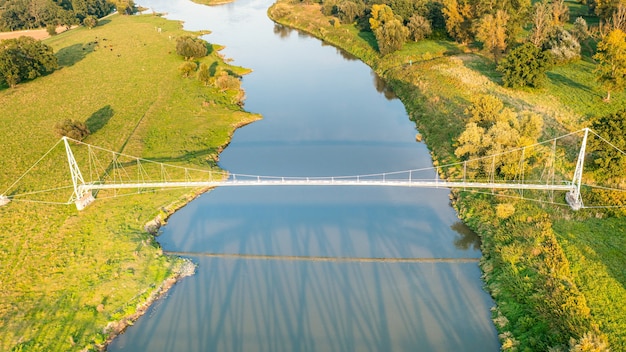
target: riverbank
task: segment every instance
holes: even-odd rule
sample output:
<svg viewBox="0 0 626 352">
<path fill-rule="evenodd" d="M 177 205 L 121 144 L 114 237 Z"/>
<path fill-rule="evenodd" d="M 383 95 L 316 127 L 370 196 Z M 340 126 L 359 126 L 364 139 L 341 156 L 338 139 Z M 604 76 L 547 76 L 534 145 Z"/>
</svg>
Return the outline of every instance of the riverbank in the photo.
<svg viewBox="0 0 626 352">
<path fill-rule="evenodd" d="M 216 170 L 219 153 L 229 142 L 235 129 L 261 117 L 243 110 L 232 98 L 236 92 L 222 92 L 193 78 L 183 78 L 178 69 L 184 61 L 175 51 L 175 37 L 194 33 L 184 32 L 180 22 L 166 20 L 156 15 L 134 16 L 112 15 L 107 22 L 91 30 L 82 27 L 45 40 L 54 49 L 61 68 L 50 75 L 20 84 L 14 89 L 0 88 L 0 134 L 4 138 L 0 154 L 12 157 L 0 159 L 0 186 L 11 195 L 70 184 L 63 152 L 55 149 L 42 161 L 43 166 L 32 169 L 15 186 L 9 187 L 58 140 L 54 130 L 54 124 L 67 118 L 84 121 L 92 132 L 85 142 L 127 154 L 166 161 L 171 164 Z M 52 201 L 55 193 L 24 197 L 0 208 L 0 320 L 2 327 L 0 350 L 48 351 L 52 350 L 75 351 L 102 349 L 110 338 L 148 307 L 147 303 L 163 294 L 190 267 L 180 258 L 164 255 L 154 237 L 144 230 L 145 224 L 156 217 L 178 208 L 204 190 L 156 190 L 112 199 L 99 198 L 81 213 L 72 206 L 44 204 L 35 201 Z M 226 64 L 219 54 L 220 47 L 214 45 L 210 55 L 198 61 L 241 75 L 247 74 L 248 69 Z"/>
<path fill-rule="evenodd" d="M 494 323 L 499 332 L 503 350 L 546 350 L 550 348 L 568 349 L 591 341 L 601 347 L 606 341 L 605 331 L 615 349 L 624 346 L 623 336 L 615 325 L 611 326 L 614 316 L 603 315 L 599 309 L 592 310 L 587 302 L 594 301 L 593 293 L 584 287 L 579 289 L 578 269 L 574 273 L 552 224 L 552 219 L 576 218 L 585 221 L 593 214 L 586 212 L 571 214 L 569 209 L 549 208 L 537 203 L 470 193 L 456 193 L 455 206 L 461 218 L 483 238 L 481 266 L 487 288 L 498 305 L 493 312 Z M 353 25 L 339 25 L 336 19 L 322 15 L 318 4 L 294 4 L 280 0 L 267 11 L 270 16 L 277 23 L 307 32 L 358 57 L 384 78 L 404 104 L 430 149 L 436 165 L 456 161 L 454 154 L 454 143 L 464 127 L 465 110 L 473 96 L 480 94 L 496 95 L 508 105 L 520 111 L 530 111 L 541 114 L 548 131 L 571 131 L 585 123 L 585 114 L 553 96 L 550 91 L 532 92 L 505 89 L 499 85 L 494 65 L 487 59 L 451 42 L 426 40 L 418 43 L 408 43 L 400 50 L 382 58 L 375 49 L 375 40 L 371 32 L 359 32 Z M 499 214 L 496 210 L 499 204 L 513 208 L 513 214 Z M 560 73 L 570 77 L 571 73 L 558 69 Z"/>
</svg>

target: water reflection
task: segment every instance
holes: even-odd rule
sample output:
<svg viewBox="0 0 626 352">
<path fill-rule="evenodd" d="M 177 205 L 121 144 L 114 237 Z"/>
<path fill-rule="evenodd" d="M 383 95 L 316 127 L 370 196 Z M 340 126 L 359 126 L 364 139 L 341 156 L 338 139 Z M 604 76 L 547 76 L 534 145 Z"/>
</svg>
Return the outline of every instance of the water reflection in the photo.
<svg viewBox="0 0 626 352">
<path fill-rule="evenodd" d="M 387 84 L 376 72 L 372 71 L 371 72 L 371 76 L 372 74 L 375 89 L 380 93 L 384 95 L 387 100 L 392 100 L 397 99 L 397 97 L 393 91 L 393 89 L 389 86 Z"/>
<path fill-rule="evenodd" d="M 157 304 L 148 314 L 149 318 L 140 320 L 132 329 L 142 332 L 131 339 L 124 335 L 115 341 L 115 350 L 204 351 L 473 351 L 497 350 L 497 344 L 492 340 L 475 339 L 491 329 L 488 317 L 489 307 L 475 297 L 482 295 L 481 288 L 468 283 L 479 279 L 480 273 L 475 264 L 395 264 L 296 262 L 267 260 L 236 260 L 193 257 L 201 269 L 193 280 L 186 280 L 175 287 L 164 305 Z M 168 321 L 169 330 L 160 329 L 161 321 Z M 459 285 L 470 288 L 459 291 Z"/>
<path fill-rule="evenodd" d="M 460 221 L 458 221 L 449 227 L 460 235 L 460 237 L 454 240 L 454 244 L 457 249 L 466 250 L 471 249 L 476 250 L 480 250 L 481 246 L 481 241 L 480 237 L 465 224 Z"/>
<path fill-rule="evenodd" d="M 277 23 L 275 23 L 273 28 L 273 32 L 279 37 L 282 39 L 285 39 L 289 37 L 293 30 L 293 29 L 290 28 Z"/>
</svg>

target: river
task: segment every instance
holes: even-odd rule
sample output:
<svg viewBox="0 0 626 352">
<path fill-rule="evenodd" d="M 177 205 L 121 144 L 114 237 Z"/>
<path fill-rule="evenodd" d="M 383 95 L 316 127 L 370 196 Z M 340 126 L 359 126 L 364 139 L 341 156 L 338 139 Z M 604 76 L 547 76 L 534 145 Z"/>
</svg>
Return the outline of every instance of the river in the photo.
<svg viewBox="0 0 626 352">
<path fill-rule="evenodd" d="M 477 259 L 481 257 L 478 238 L 459 221 L 449 202 L 449 190 L 407 189 L 388 187 L 265 187 L 221 187 L 199 197 L 171 217 L 158 240 L 166 251 L 186 252 L 198 266 L 197 274 L 178 283 L 141 318 L 109 346 L 109 351 L 499 351 L 498 336 L 489 316 L 493 301 L 483 289 Z M 287 176 L 331 176 L 365 174 L 432 166 L 426 145 L 415 142 L 415 129 L 402 105 L 368 67 L 351 56 L 306 35 L 275 25 L 265 14 L 272 0 L 241 0 L 212 8 L 183 0 L 142 0 L 138 4 L 166 14 L 169 19 L 184 20 L 186 30 L 212 30 L 204 39 L 227 46 L 223 54 L 237 64 L 254 70 L 243 79 L 247 110 L 262 114 L 264 119 L 238 130 L 220 157 L 220 166 L 234 173 Z"/>
</svg>

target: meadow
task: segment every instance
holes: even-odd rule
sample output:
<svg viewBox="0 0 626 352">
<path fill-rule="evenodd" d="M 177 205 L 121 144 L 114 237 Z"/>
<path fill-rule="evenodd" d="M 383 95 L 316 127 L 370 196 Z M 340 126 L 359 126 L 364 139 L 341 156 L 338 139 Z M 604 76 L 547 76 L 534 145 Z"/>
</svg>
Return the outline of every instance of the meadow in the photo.
<svg viewBox="0 0 626 352">
<path fill-rule="evenodd" d="M 551 348 L 567 349 L 594 340 L 608 340 L 613 350 L 626 350 L 626 308 L 621 298 L 626 296 L 626 280 L 622 269 L 626 260 L 621 250 L 626 244 L 626 218 L 598 209 L 573 212 L 568 208 L 521 200 L 455 191 L 454 204 L 461 218 L 481 236 L 483 256 L 481 264 L 487 289 L 497 302 L 492 314 L 504 350 L 547 350 Z M 369 32 L 361 32 L 353 25 L 338 25 L 337 20 L 323 15 L 318 4 L 294 4 L 288 1 L 279 1 L 267 12 L 274 20 L 284 25 L 305 31 L 358 57 L 384 78 L 401 100 L 432 153 L 436 166 L 458 161 L 454 153 L 457 139 L 463 130 L 467 119 L 465 111 L 475 97 L 481 94 L 496 96 L 515 111 L 526 111 L 540 114 L 544 121 L 542 141 L 588 126 L 591 118 L 615 112 L 626 106 L 626 93 L 614 94 L 610 104 L 602 100 L 606 93 L 596 81 L 593 72 L 595 63 L 584 51 L 581 60 L 555 67 L 547 73 L 548 83 L 544 88 L 515 90 L 502 87 L 500 76 L 489 56 L 474 49 L 446 40 L 425 40 L 415 43 L 406 43 L 402 49 L 382 57 L 377 53 L 374 36 Z M 587 8 L 573 2 L 567 2 L 573 14 L 585 13 Z M 507 216 L 498 215 L 496 210 L 500 204 L 510 207 L 515 211 Z"/>
<path fill-rule="evenodd" d="M 179 22 L 165 20 L 157 15 L 129 16 L 114 15 L 102 20 L 95 29 L 78 28 L 47 39 L 45 43 L 53 47 L 61 67 L 52 74 L 19 85 L 13 89 L 0 86 L 0 170 L 0 192 L 10 195 L 71 184 L 68 166 L 61 149 L 52 151 L 44 161 L 20 179 L 23 174 L 60 139 L 53 126 L 64 119 L 72 119 L 85 122 L 92 132 L 84 142 L 128 154 L 206 169 L 215 169 L 219 151 L 226 145 L 235 129 L 261 117 L 246 112 L 232 100 L 233 93 L 202 85 L 196 78 L 183 78 L 178 70 L 184 59 L 176 54 L 175 38 L 186 34 Z M 158 216 L 162 219 L 204 190 L 155 191 L 118 198 L 100 199 L 80 213 L 73 205 L 58 205 L 15 200 L 0 209 L 0 351 L 62 351 L 98 350 L 148 302 L 189 269 L 189 263 L 179 258 L 163 255 L 153 236 L 144 231 L 144 224 Z M 220 46 L 212 45 L 210 55 L 197 61 L 206 63 L 218 71 L 224 69 L 238 75 L 248 73 L 247 69 L 227 65 L 219 53 Z"/>
</svg>

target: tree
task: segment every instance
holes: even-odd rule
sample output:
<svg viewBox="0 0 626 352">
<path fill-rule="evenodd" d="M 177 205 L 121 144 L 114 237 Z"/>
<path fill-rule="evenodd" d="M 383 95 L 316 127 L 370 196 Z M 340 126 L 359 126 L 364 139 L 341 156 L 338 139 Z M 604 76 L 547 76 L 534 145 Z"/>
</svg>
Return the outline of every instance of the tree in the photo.
<svg viewBox="0 0 626 352">
<path fill-rule="evenodd" d="M 618 150 L 614 148 L 598 138 L 590 138 L 588 148 L 591 153 L 593 162 L 596 167 L 596 178 L 600 180 L 605 180 L 613 178 L 622 179 L 626 178 L 626 156 Z M 621 150 L 626 150 L 626 110 L 623 110 L 609 115 L 598 117 L 593 119 L 591 127 L 597 134 Z"/>
<path fill-rule="evenodd" d="M 614 29 L 599 42 L 597 46 L 597 52 L 593 57 L 598 63 L 595 72 L 597 80 L 602 83 L 607 91 L 606 101 L 610 101 L 611 95 L 611 91 L 623 89 L 626 85 L 626 34 L 619 29 Z"/>
<path fill-rule="evenodd" d="M 478 169 L 470 172 L 470 174 L 478 172 L 486 175 L 494 171 L 505 177 L 515 177 L 520 170 L 519 155 L 515 153 L 502 153 L 508 150 L 533 144 L 541 134 L 543 126 L 543 119 L 538 115 L 531 113 L 516 114 L 513 110 L 506 108 L 500 100 L 492 96 L 479 96 L 465 112 L 470 116 L 465 129 L 458 138 L 458 146 L 454 154 L 467 160 L 481 158 L 486 156 L 500 154 L 497 159 L 484 158 L 477 161 L 480 165 Z M 525 164 L 530 158 L 528 154 L 525 162 Z"/>
<path fill-rule="evenodd" d="M 472 27 L 472 20 L 473 18 L 471 5 L 468 0 L 444 0 L 444 6 L 442 10 L 446 24 L 446 29 L 449 35 L 457 41 L 461 43 L 468 43 L 473 38 Z"/>
<path fill-rule="evenodd" d="M 432 32 L 431 24 L 429 20 L 422 16 L 418 14 L 414 14 L 410 19 L 407 25 L 409 31 L 409 35 L 412 40 L 417 41 L 421 40 L 429 36 Z"/>
<path fill-rule="evenodd" d="M 540 88 L 546 79 L 546 71 L 552 67 L 553 63 L 553 59 L 550 53 L 542 50 L 531 43 L 525 43 L 510 51 L 496 69 L 503 74 L 503 84 L 507 87 L 517 88 L 526 86 Z"/>
<path fill-rule="evenodd" d="M 556 63 L 566 63 L 580 58 L 581 49 L 580 44 L 576 38 L 576 37 L 562 27 L 555 27 L 542 46 L 543 50 L 549 51 L 552 55 Z"/>
<path fill-rule="evenodd" d="M 348 24 L 355 22 L 356 18 L 362 15 L 365 8 L 363 4 L 348 0 L 344 0 L 336 6 L 337 13 L 342 23 Z"/>
<path fill-rule="evenodd" d="M 14 88 L 19 82 L 29 79 L 33 79 L 42 75 L 53 72 L 58 66 L 58 62 L 52 48 L 45 44 L 30 37 L 23 36 L 16 39 L 9 39 L 0 42 L 0 83 L 4 83 Z"/>
<path fill-rule="evenodd" d="M 372 7 L 372 16 L 369 20 L 371 28 L 375 35 L 380 53 L 385 55 L 401 48 L 408 38 L 409 32 L 407 28 L 402 23 L 400 19 L 396 17 L 390 7 L 384 4 L 380 5 L 374 4 Z"/>
<path fill-rule="evenodd" d="M 80 141 L 87 137 L 91 133 L 87 126 L 84 122 L 78 121 L 71 119 L 66 119 L 63 121 L 55 124 L 55 130 L 56 134 L 60 137 L 65 136 Z"/>
<path fill-rule="evenodd" d="M 98 22 L 97 18 L 91 14 L 83 19 L 83 25 L 88 28 L 91 29 L 97 26 Z"/>
<path fill-rule="evenodd" d="M 207 43 L 203 40 L 195 38 L 188 36 L 182 36 L 177 38 L 176 43 L 176 49 L 177 53 L 185 58 L 185 60 L 190 60 L 203 57 L 208 54 Z"/>
<path fill-rule="evenodd" d="M 506 43 L 507 37 L 506 30 L 509 17 L 504 11 L 498 10 L 494 16 L 490 14 L 483 16 L 478 24 L 476 32 L 476 38 L 483 43 L 485 49 L 491 52 L 494 56 L 494 60 L 496 65 L 501 54 L 506 48 Z"/>
<path fill-rule="evenodd" d="M 540 47 L 547 38 L 552 29 L 552 13 L 550 10 L 550 4 L 546 1 L 542 1 L 534 4 L 534 13 L 532 19 L 532 31 L 529 37 L 530 42 L 534 44 L 535 46 Z"/>
<path fill-rule="evenodd" d="M 199 68 L 197 72 L 197 79 L 201 82 L 206 86 L 209 85 L 211 78 L 210 70 L 208 65 L 206 63 L 202 63 Z"/>
<path fill-rule="evenodd" d="M 191 75 L 195 72 L 197 68 L 197 64 L 191 61 L 187 61 L 185 62 L 179 66 L 179 71 L 181 72 L 182 76 L 186 78 L 191 77 Z"/>
<path fill-rule="evenodd" d="M 554 26 L 563 26 L 569 19 L 569 7 L 565 4 L 564 0 L 554 0 L 551 6 L 552 14 L 552 20 Z"/>
<path fill-rule="evenodd" d="M 124 15 L 130 15 L 136 12 L 136 6 L 133 0 L 115 0 L 113 3 L 118 13 Z"/>
</svg>

